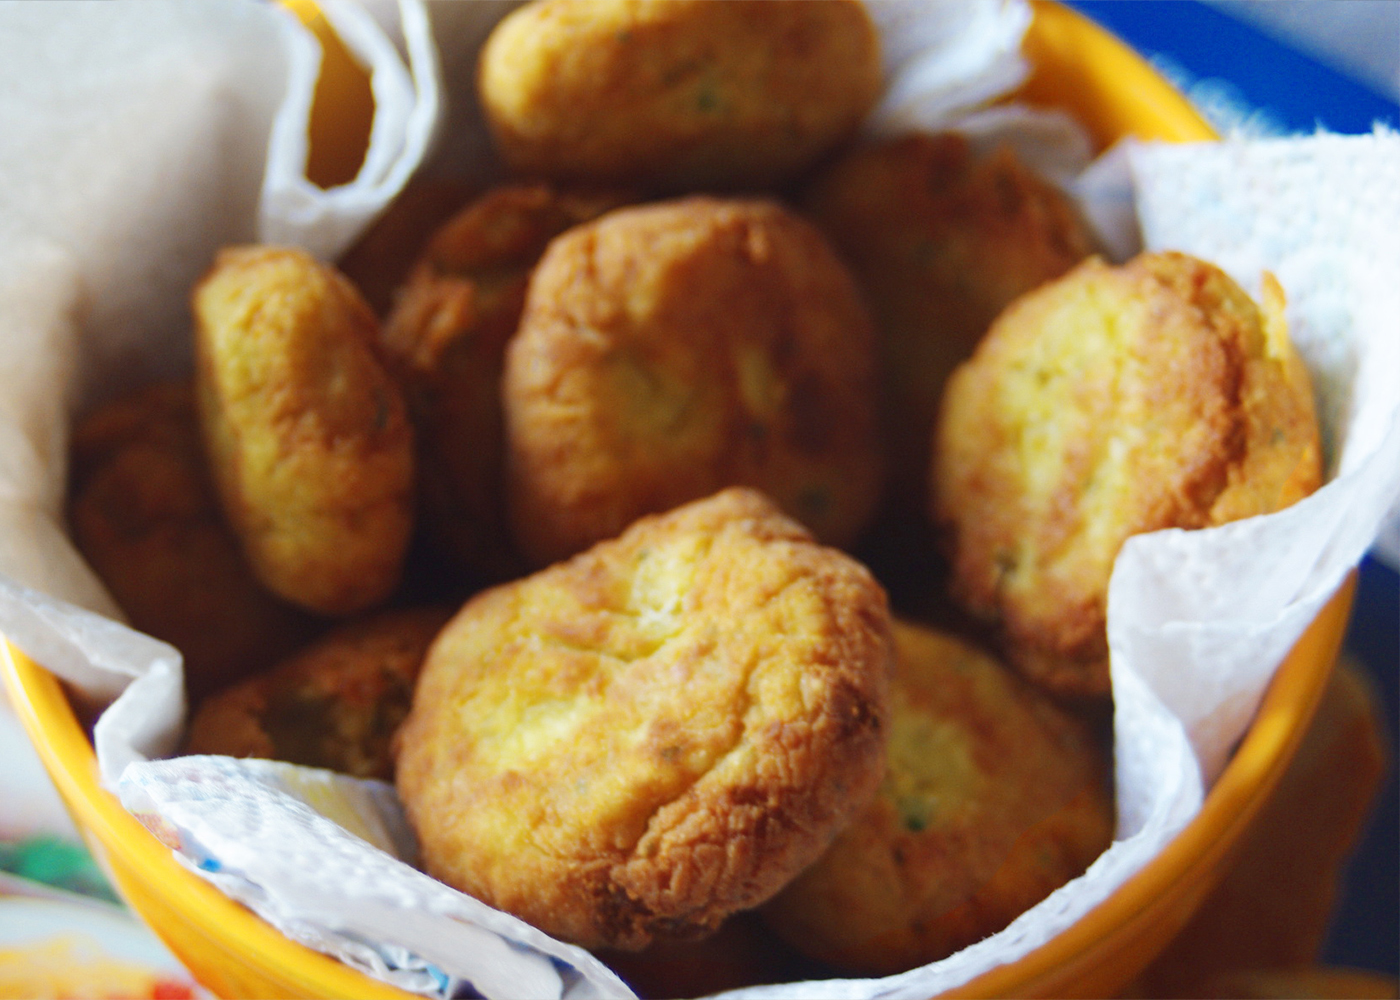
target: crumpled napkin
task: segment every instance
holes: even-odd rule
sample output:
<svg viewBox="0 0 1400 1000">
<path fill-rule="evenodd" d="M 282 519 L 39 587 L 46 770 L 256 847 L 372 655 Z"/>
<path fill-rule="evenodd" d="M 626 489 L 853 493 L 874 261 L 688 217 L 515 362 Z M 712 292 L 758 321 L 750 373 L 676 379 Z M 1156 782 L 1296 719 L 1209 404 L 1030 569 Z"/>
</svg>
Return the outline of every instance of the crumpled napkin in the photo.
<svg viewBox="0 0 1400 1000">
<path fill-rule="evenodd" d="M 304 32 L 295 32 L 288 84 L 282 106 L 272 124 L 258 210 L 258 240 L 263 243 L 300 245 L 324 260 L 339 257 L 404 186 L 428 153 L 441 117 L 441 75 L 426 9 L 420 2 L 399 3 L 397 40 L 408 54 L 404 65 L 398 47 L 366 9 L 350 0 L 319 0 L 318 7 L 347 47 L 372 69 L 370 81 L 375 110 L 366 158 L 353 182 L 323 191 L 304 177 L 309 145 L 307 129 L 320 62 L 319 45 Z"/>
<path fill-rule="evenodd" d="M 15 389 L 0 402 L 0 629 L 35 659 L 98 698 L 115 698 L 93 734 L 105 783 L 190 867 L 291 935 L 404 988 L 445 997 L 469 986 L 488 996 L 628 996 L 627 988 L 594 960 L 407 868 L 412 849 L 388 786 L 289 766 L 193 757 L 154 761 L 176 744 L 182 712 L 177 651 L 117 623 L 118 612 L 61 533 L 64 445 L 71 410 L 187 365 L 186 290 L 220 243 L 273 234 L 333 256 L 384 204 L 427 151 L 435 114 L 452 123 L 430 168 L 469 176 L 484 166 L 468 90 L 473 49 L 508 4 L 401 4 L 398 37 L 354 43 L 378 23 L 344 2 L 325 5 L 361 57 L 379 59 L 385 88 L 410 96 L 397 137 L 374 134 L 400 154 L 372 154 L 357 196 L 317 191 L 296 180 L 298 127 L 275 125 L 278 109 L 303 116 L 309 75 L 295 70 L 300 29 L 273 7 L 222 0 L 206 5 L 102 6 L 104 21 L 91 37 L 60 12 L 45 44 L 68 49 L 64 59 L 37 45 L 20 71 L 0 40 L 3 85 L 33 90 L 23 110 L 0 91 L 0 122 L 35 140 L 26 155 L 0 150 L 0 178 L 19 177 L 34 213 L 1 211 L 21 240 L 0 240 L 0 317 L 17 335 L 0 348 Z M 1279 146 L 1126 147 L 1086 173 L 1087 143 L 1059 117 L 984 105 L 1025 73 L 1016 46 L 1030 16 L 1024 3 L 885 0 L 870 7 L 885 37 L 889 88 L 869 127 L 873 133 L 957 125 L 983 144 L 1026 135 L 1051 177 L 1141 214 L 1105 243 L 1126 255 L 1136 239 L 1216 257 L 1250 288 L 1265 265 L 1279 274 L 1328 419 L 1334 480 L 1290 511 L 1202 532 L 1163 532 L 1133 540 L 1119 560 L 1110 595 L 1119 809 L 1118 840 L 1091 868 L 998 934 L 941 962 L 882 980 L 835 980 L 738 990 L 735 996 L 927 997 L 1028 952 L 1078 919 L 1154 856 L 1195 813 L 1279 659 L 1369 544 L 1400 488 L 1396 416 L 1394 304 L 1368 275 L 1400 272 L 1393 241 L 1368 244 L 1369 263 L 1347 249 L 1360 232 L 1327 221 L 1375 213 L 1376 233 L 1398 232 L 1395 137 L 1310 137 Z M 1282 240 L 1302 209 L 1319 220 L 1303 241 Z M 39 13 L 0 11 L 37 40 Z M 76 83 L 39 78 L 55 66 L 85 69 Z M 76 114 L 77 129 L 53 127 L 53 107 Z M 433 109 L 439 64 L 449 99 Z M 1332 171 L 1354 156 L 1367 170 Z M 158 102 L 172 89 L 180 92 L 169 113 Z"/>
<path fill-rule="evenodd" d="M 1312 375 L 1323 437 L 1326 484 L 1315 494 L 1277 514 L 1198 532 L 1165 532 L 1128 541 L 1116 562 L 1109 595 L 1109 642 L 1115 662 L 1131 663 L 1187 727 L 1208 781 L 1217 775 L 1252 714 L 1271 671 L 1379 534 L 1400 497 L 1400 147 L 1400 134 L 1381 128 L 1366 136 L 1329 135 L 1206 144 L 1134 144 L 1127 149 L 1144 243 L 1151 249 L 1180 249 L 1219 264 L 1257 297 L 1263 270 L 1272 271 L 1286 289 L 1289 330 Z"/>
<path fill-rule="evenodd" d="M 124 805 L 176 851 L 176 857 L 232 897 L 260 913 L 295 940 L 330 953 L 369 974 L 404 989 L 425 994 L 455 996 L 464 988 L 488 997 L 626 997 L 632 994 L 612 972 L 581 948 L 557 942 L 535 928 L 432 879 L 396 857 L 412 857 L 413 837 L 394 800 L 392 787 L 378 782 L 354 782 L 332 773 L 270 761 L 242 761 L 224 757 L 181 757 L 130 767 L 119 785 Z"/>
</svg>

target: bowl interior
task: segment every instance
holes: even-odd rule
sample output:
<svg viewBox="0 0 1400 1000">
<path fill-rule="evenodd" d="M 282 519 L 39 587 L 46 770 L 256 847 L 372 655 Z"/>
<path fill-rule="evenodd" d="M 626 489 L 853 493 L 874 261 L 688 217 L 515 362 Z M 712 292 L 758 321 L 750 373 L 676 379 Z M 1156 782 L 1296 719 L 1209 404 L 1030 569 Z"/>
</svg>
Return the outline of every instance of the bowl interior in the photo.
<svg viewBox="0 0 1400 1000">
<path fill-rule="evenodd" d="M 1019 961 L 993 970 L 956 991 L 959 996 L 1110 995 L 1120 989 L 1166 945 L 1216 880 L 1233 847 L 1283 772 L 1319 699 L 1341 641 L 1350 607 L 1354 578 L 1327 605 L 1281 666 L 1250 730 L 1197 817 L 1157 858 L 1075 926 Z M 291 941 L 181 866 L 167 849 L 100 786 L 92 746 L 57 679 L 6 641 L 0 669 L 13 703 L 77 824 L 121 892 L 206 987 L 224 996 L 391 997 L 409 996 Z M 1028 102 L 1065 108 L 1084 123 L 1100 149 L 1122 136 L 1178 141 L 1209 140 L 1214 135 L 1188 102 L 1131 50 L 1081 15 L 1045 0 L 1037 0 L 1025 47 L 1035 71 L 1020 95 Z M 322 120 L 343 120 L 352 134 L 364 127 L 363 90 L 352 83 L 320 92 Z M 305 19 L 319 15 L 313 5 L 292 3 Z M 355 158 L 355 142 L 348 142 L 336 156 Z M 351 95 L 338 106 L 336 92 Z"/>
</svg>

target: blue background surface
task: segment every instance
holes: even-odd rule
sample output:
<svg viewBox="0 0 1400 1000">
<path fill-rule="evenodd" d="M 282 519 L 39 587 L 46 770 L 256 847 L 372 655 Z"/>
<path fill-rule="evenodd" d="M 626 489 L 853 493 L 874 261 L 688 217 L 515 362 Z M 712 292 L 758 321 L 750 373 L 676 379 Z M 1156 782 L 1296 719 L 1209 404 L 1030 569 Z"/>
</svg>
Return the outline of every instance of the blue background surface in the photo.
<svg viewBox="0 0 1400 1000">
<path fill-rule="evenodd" d="M 1261 33 L 1251 26 L 1200 2 L 1165 2 L 1161 0 L 1068 0 L 1068 5 L 1089 16 L 1125 40 L 1177 82 L 1173 70 L 1182 69 L 1196 82 L 1215 81 L 1226 85 L 1236 98 L 1259 113 L 1272 132 L 1311 133 L 1319 127 L 1345 134 L 1370 132 L 1375 121 L 1400 129 L 1400 105 L 1368 87 Z M 1201 109 L 1210 117 L 1211 107 Z"/>
<path fill-rule="evenodd" d="M 1349 135 L 1370 132 L 1376 122 L 1400 129 L 1400 103 L 1203 3 L 1156 0 L 1068 0 L 1068 5 L 1089 16 L 1133 46 L 1188 95 L 1222 134 L 1234 131 L 1252 135 L 1308 134 L 1320 128 Z M 1323 957 L 1325 962 L 1400 975 L 1400 811 L 1397 807 L 1396 759 L 1400 758 L 1397 681 L 1400 671 L 1400 578 L 1394 570 L 1369 557 L 1361 566 L 1360 582 L 1344 652 L 1363 664 L 1378 689 L 1388 727 L 1392 766 L 1367 830 L 1345 878 L 1342 895 Z"/>
</svg>

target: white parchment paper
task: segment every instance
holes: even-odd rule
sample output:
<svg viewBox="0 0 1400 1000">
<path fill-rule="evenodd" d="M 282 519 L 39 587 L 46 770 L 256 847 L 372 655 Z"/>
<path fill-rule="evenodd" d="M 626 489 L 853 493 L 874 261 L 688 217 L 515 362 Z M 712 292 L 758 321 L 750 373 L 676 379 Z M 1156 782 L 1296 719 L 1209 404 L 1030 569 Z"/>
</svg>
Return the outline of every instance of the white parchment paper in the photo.
<svg viewBox="0 0 1400 1000">
<path fill-rule="evenodd" d="M 298 243 L 333 258 L 370 222 L 435 147 L 432 169 L 481 176 L 490 160 L 469 89 L 475 48 L 509 4 L 326 3 L 327 15 L 373 72 L 378 111 L 370 156 L 355 183 L 325 193 L 301 177 L 316 49 L 289 14 L 253 0 L 212 0 L 150 3 L 0 6 L 0 258 L 0 364 L 9 376 L 0 403 L 0 630 L 32 657 L 99 699 L 117 699 L 97 723 L 95 742 L 104 782 L 195 871 L 296 939 L 408 990 L 445 997 L 468 987 L 488 996 L 629 996 L 626 985 L 591 957 L 420 874 L 391 788 L 302 768 L 197 756 L 158 761 L 177 742 L 183 718 L 178 651 L 120 625 L 120 613 L 62 533 L 67 429 L 74 412 L 189 365 L 187 290 L 221 244 L 259 238 Z M 1088 144 L 1059 116 L 984 105 L 1024 76 L 1017 45 L 1030 17 L 1024 3 L 878 0 L 870 5 L 885 42 L 888 88 L 868 127 L 873 134 L 956 124 L 984 145 L 1012 136 L 1054 180 L 1088 195 L 1111 252 L 1123 257 L 1138 247 L 1183 249 L 1217 261 L 1253 290 L 1264 267 L 1276 272 L 1290 296 L 1289 318 L 1315 379 L 1327 430 L 1331 481 L 1316 495 L 1282 513 L 1200 532 L 1164 532 L 1134 539 L 1119 558 L 1109 595 L 1120 823 L 1117 842 L 1085 873 L 996 935 L 941 962 L 886 979 L 787 984 L 740 991 L 735 996 L 926 997 L 1045 943 L 1107 896 L 1188 823 L 1248 721 L 1274 667 L 1375 537 L 1400 493 L 1400 306 L 1395 299 L 1400 271 L 1400 154 L 1394 134 L 1124 148 L 1087 170 Z"/>
</svg>

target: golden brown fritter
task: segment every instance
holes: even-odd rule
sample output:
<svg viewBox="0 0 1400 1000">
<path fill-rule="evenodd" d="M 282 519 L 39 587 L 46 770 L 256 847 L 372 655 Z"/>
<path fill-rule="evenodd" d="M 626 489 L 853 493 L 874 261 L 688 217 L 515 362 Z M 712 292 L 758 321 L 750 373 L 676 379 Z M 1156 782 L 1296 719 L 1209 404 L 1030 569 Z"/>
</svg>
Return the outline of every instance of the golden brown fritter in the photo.
<svg viewBox="0 0 1400 1000">
<path fill-rule="evenodd" d="M 377 316 L 384 318 L 391 312 L 397 292 L 408 278 L 436 231 L 482 192 L 481 185 L 457 178 L 419 175 L 414 176 L 349 250 L 337 260 L 337 267 L 360 292 Z"/>
<path fill-rule="evenodd" d="M 1262 310 L 1219 268 L 1181 253 L 1143 254 L 1119 268 L 1093 258 L 1065 277 L 1017 300 L 999 317 L 976 353 L 949 381 L 936 438 L 932 485 L 934 518 L 947 530 L 956 599 L 1000 630 L 1009 659 L 1028 676 L 1064 694 L 1107 695 L 1106 592 L 1114 558 L 1129 535 L 1164 528 L 1198 528 L 1281 509 L 1320 485 L 1320 448 L 1309 378 L 1288 338 L 1278 284 L 1269 277 Z"/>
<path fill-rule="evenodd" d="M 384 612 L 340 625 L 285 661 L 205 700 L 192 719 L 186 737 L 185 753 L 267 758 L 329 769 L 361 778 L 392 779 L 391 739 L 409 711 L 414 685 L 429 645 L 450 616 L 449 611 L 425 608 Z"/>
<path fill-rule="evenodd" d="M 356 291 L 339 273 L 299 250 L 272 246 L 225 248 L 194 291 L 196 384 L 202 431 L 223 505 L 258 577 L 277 594 L 312 611 L 340 616 L 363 610 L 384 599 L 397 584 L 412 524 L 414 496 L 413 439 L 401 393 L 376 355 L 377 321 Z"/>
<path fill-rule="evenodd" d="M 313 618 L 274 597 L 254 576 L 231 529 L 224 520 L 201 447 L 192 384 L 185 380 L 155 385 L 122 398 L 92 413 L 76 427 L 72 441 L 68 518 L 75 545 L 99 575 L 134 627 L 174 645 L 183 654 L 187 690 L 192 700 L 274 662 L 310 638 L 316 625 Z"/>
<path fill-rule="evenodd" d="M 729 913 L 759 904 L 820 853 L 834 833 L 873 792 L 883 769 L 890 645 L 888 608 L 883 591 L 862 565 L 821 545 L 757 491 L 736 488 L 635 523 L 622 536 L 522 580 L 485 591 L 467 603 L 433 644 L 400 737 L 397 784 L 431 874 L 562 939 L 591 947 L 642 948 L 654 939 L 696 937 L 715 929 Z"/>
<path fill-rule="evenodd" d="M 500 385 L 506 341 L 516 332 L 530 272 L 552 237 L 627 200 L 620 194 L 561 190 L 542 183 L 515 183 L 494 188 L 456 214 L 436 232 L 398 295 L 380 340 L 409 405 L 418 444 L 421 517 L 435 543 L 448 546 L 457 559 L 492 582 L 517 574 L 523 568 L 510 543 L 504 507 L 503 434 Z"/>
<path fill-rule="evenodd" d="M 478 90 L 495 143 L 504 159 L 520 172 L 533 175 L 654 187 L 668 191 L 767 186 L 802 170 L 854 132 L 878 94 L 882 81 L 878 37 L 862 4 L 853 0 L 730 0 L 724 4 L 699 0 L 547 0 L 526 5 L 501 21 L 485 44 L 479 65 Z"/>
<path fill-rule="evenodd" d="M 1089 724 L 1064 710 L 990 656 L 955 636 L 897 620 L 894 629 L 897 665 L 891 692 L 890 737 L 887 772 L 876 797 L 821 857 L 763 909 L 764 916 L 791 946 L 844 970 L 869 975 L 890 974 L 940 959 L 1002 928 L 1061 885 L 1082 873 L 1112 841 L 1114 818 L 1106 745 Z"/>
<path fill-rule="evenodd" d="M 763 490 L 828 544 L 849 545 L 865 524 L 877 499 L 882 466 L 876 422 L 874 345 L 870 322 L 852 278 L 814 227 L 770 200 L 693 197 L 614 210 L 553 240 L 532 277 L 518 334 L 508 346 L 503 388 L 507 427 L 507 476 L 511 520 L 522 549 L 537 565 L 566 556 L 619 532 L 640 514 L 664 510 L 736 483 Z"/>
<path fill-rule="evenodd" d="M 979 159 L 959 133 L 914 133 L 863 146 L 831 165 L 804 193 L 803 206 L 843 254 L 864 290 L 876 324 L 883 360 L 882 407 L 890 467 L 890 500 L 898 512 L 922 514 L 926 507 L 928 444 L 944 382 L 955 366 L 970 356 L 994 318 L 1017 296 L 1063 274 L 1093 251 L 1091 236 L 1066 195 L 1028 170 L 1008 147 Z"/>
</svg>

